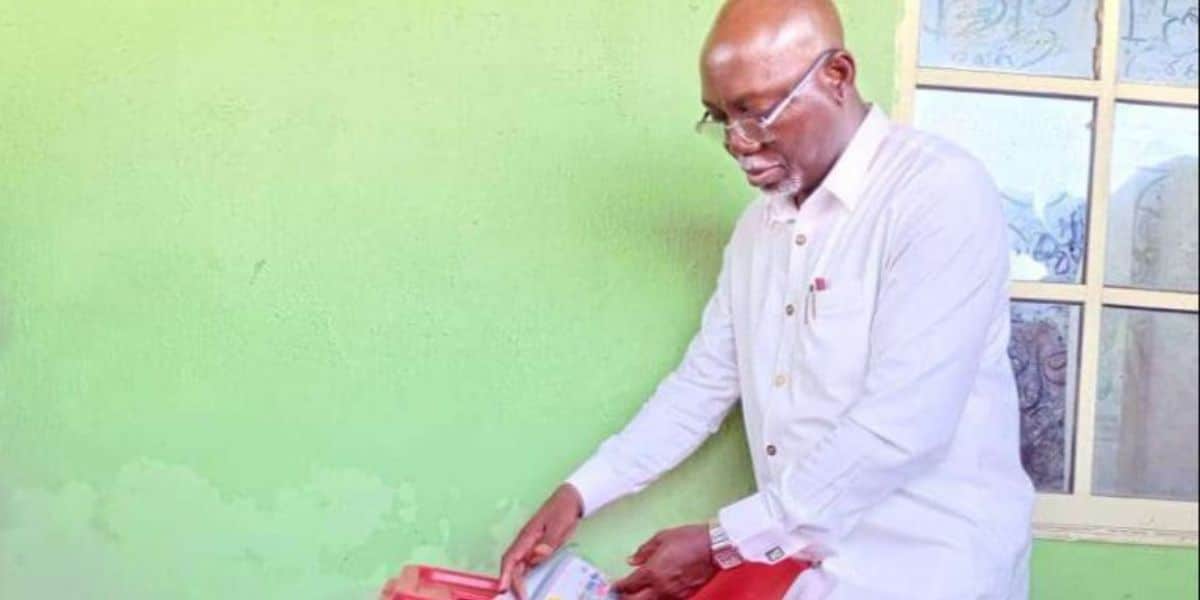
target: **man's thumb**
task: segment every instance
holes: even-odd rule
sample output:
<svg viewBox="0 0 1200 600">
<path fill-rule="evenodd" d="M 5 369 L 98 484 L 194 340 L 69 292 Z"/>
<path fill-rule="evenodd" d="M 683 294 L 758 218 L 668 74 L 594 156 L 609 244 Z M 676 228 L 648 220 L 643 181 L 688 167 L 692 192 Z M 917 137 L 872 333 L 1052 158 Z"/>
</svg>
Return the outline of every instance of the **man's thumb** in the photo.
<svg viewBox="0 0 1200 600">
<path fill-rule="evenodd" d="M 656 536 L 638 548 L 633 555 L 627 559 L 628 564 L 632 566 L 640 566 L 645 563 L 650 554 L 658 547 L 658 538 Z"/>
</svg>

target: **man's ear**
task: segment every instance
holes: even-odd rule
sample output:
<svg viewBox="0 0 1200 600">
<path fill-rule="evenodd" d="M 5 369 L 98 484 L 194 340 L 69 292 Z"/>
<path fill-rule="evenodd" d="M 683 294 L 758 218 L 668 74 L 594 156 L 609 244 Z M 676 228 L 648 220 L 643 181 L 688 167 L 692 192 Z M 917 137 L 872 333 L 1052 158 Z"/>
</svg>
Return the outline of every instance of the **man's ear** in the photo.
<svg viewBox="0 0 1200 600">
<path fill-rule="evenodd" d="M 856 77 L 856 61 L 848 51 L 838 51 L 826 64 L 823 70 L 834 100 L 841 106 L 847 99 L 850 89 L 854 86 Z"/>
</svg>

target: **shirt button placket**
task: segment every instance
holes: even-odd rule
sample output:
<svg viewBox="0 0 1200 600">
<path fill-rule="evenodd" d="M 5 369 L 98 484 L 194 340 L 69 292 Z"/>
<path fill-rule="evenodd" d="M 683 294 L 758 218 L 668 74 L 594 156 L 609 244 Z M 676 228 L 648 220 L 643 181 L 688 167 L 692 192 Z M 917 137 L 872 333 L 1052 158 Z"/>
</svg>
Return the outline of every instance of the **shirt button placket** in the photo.
<svg viewBox="0 0 1200 600">
<path fill-rule="evenodd" d="M 789 377 L 784 372 L 780 372 L 773 378 L 772 382 L 775 388 L 785 393 L 789 381 Z M 802 233 L 797 233 L 794 238 L 794 242 L 798 252 L 806 246 L 809 240 L 806 234 Z M 765 452 L 768 457 L 776 457 L 779 453 L 779 449 L 777 445 L 768 443 L 765 447 Z M 787 317 L 791 317 L 795 315 L 797 311 L 795 304 L 790 303 L 785 305 L 784 312 Z M 785 348 L 790 348 L 792 345 L 788 338 L 791 332 L 786 328 L 784 329 L 790 333 L 786 334 L 783 343 Z M 773 436 L 769 423 L 770 419 L 768 418 L 767 434 L 768 438 Z M 790 361 L 785 361 L 785 365 L 790 363 Z M 776 467 L 771 467 L 772 473 Z"/>
</svg>

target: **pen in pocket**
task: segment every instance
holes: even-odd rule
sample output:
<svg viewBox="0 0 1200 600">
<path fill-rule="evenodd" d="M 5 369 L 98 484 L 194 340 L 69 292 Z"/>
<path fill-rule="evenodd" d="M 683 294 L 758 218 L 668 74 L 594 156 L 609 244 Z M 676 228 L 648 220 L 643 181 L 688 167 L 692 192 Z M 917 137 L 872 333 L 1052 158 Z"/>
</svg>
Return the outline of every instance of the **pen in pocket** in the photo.
<svg viewBox="0 0 1200 600">
<path fill-rule="evenodd" d="M 823 277 L 818 277 L 813 280 L 809 287 L 808 296 L 806 303 L 808 309 L 806 316 L 806 323 L 810 320 L 816 320 L 818 313 L 817 305 L 818 301 L 819 293 L 828 289 L 828 281 Z"/>
</svg>

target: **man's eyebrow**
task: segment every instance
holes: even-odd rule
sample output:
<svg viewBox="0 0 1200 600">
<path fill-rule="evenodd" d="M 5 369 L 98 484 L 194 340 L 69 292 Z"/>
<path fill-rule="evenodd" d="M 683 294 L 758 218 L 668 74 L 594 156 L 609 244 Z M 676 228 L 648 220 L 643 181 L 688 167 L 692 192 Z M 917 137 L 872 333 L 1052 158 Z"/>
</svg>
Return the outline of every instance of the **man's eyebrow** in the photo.
<svg viewBox="0 0 1200 600">
<path fill-rule="evenodd" d="M 729 106 L 735 107 L 744 105 L 748 99 L 753 98 L 753 95 L 746 95 L 734 99 L 726 104 Z M 702 103 L 707 109 L 715 111 L 722 111 L 719 105 L 708 100 L 702 99 Z"/>
<path fill-rule="evenodd" d="M 733 109 L 739 111 L 748 111 L 752 112 L 756 110 L 762 111 L 767 109 L 772 105 L 771 98 L 771 92 L 748 92 L 731 100 L 725 105 Z M 702 98 L 701 103 L 709 112 L 717 116 L 725 114 L 726 111 L 715 103 Z"/>
</svg>

